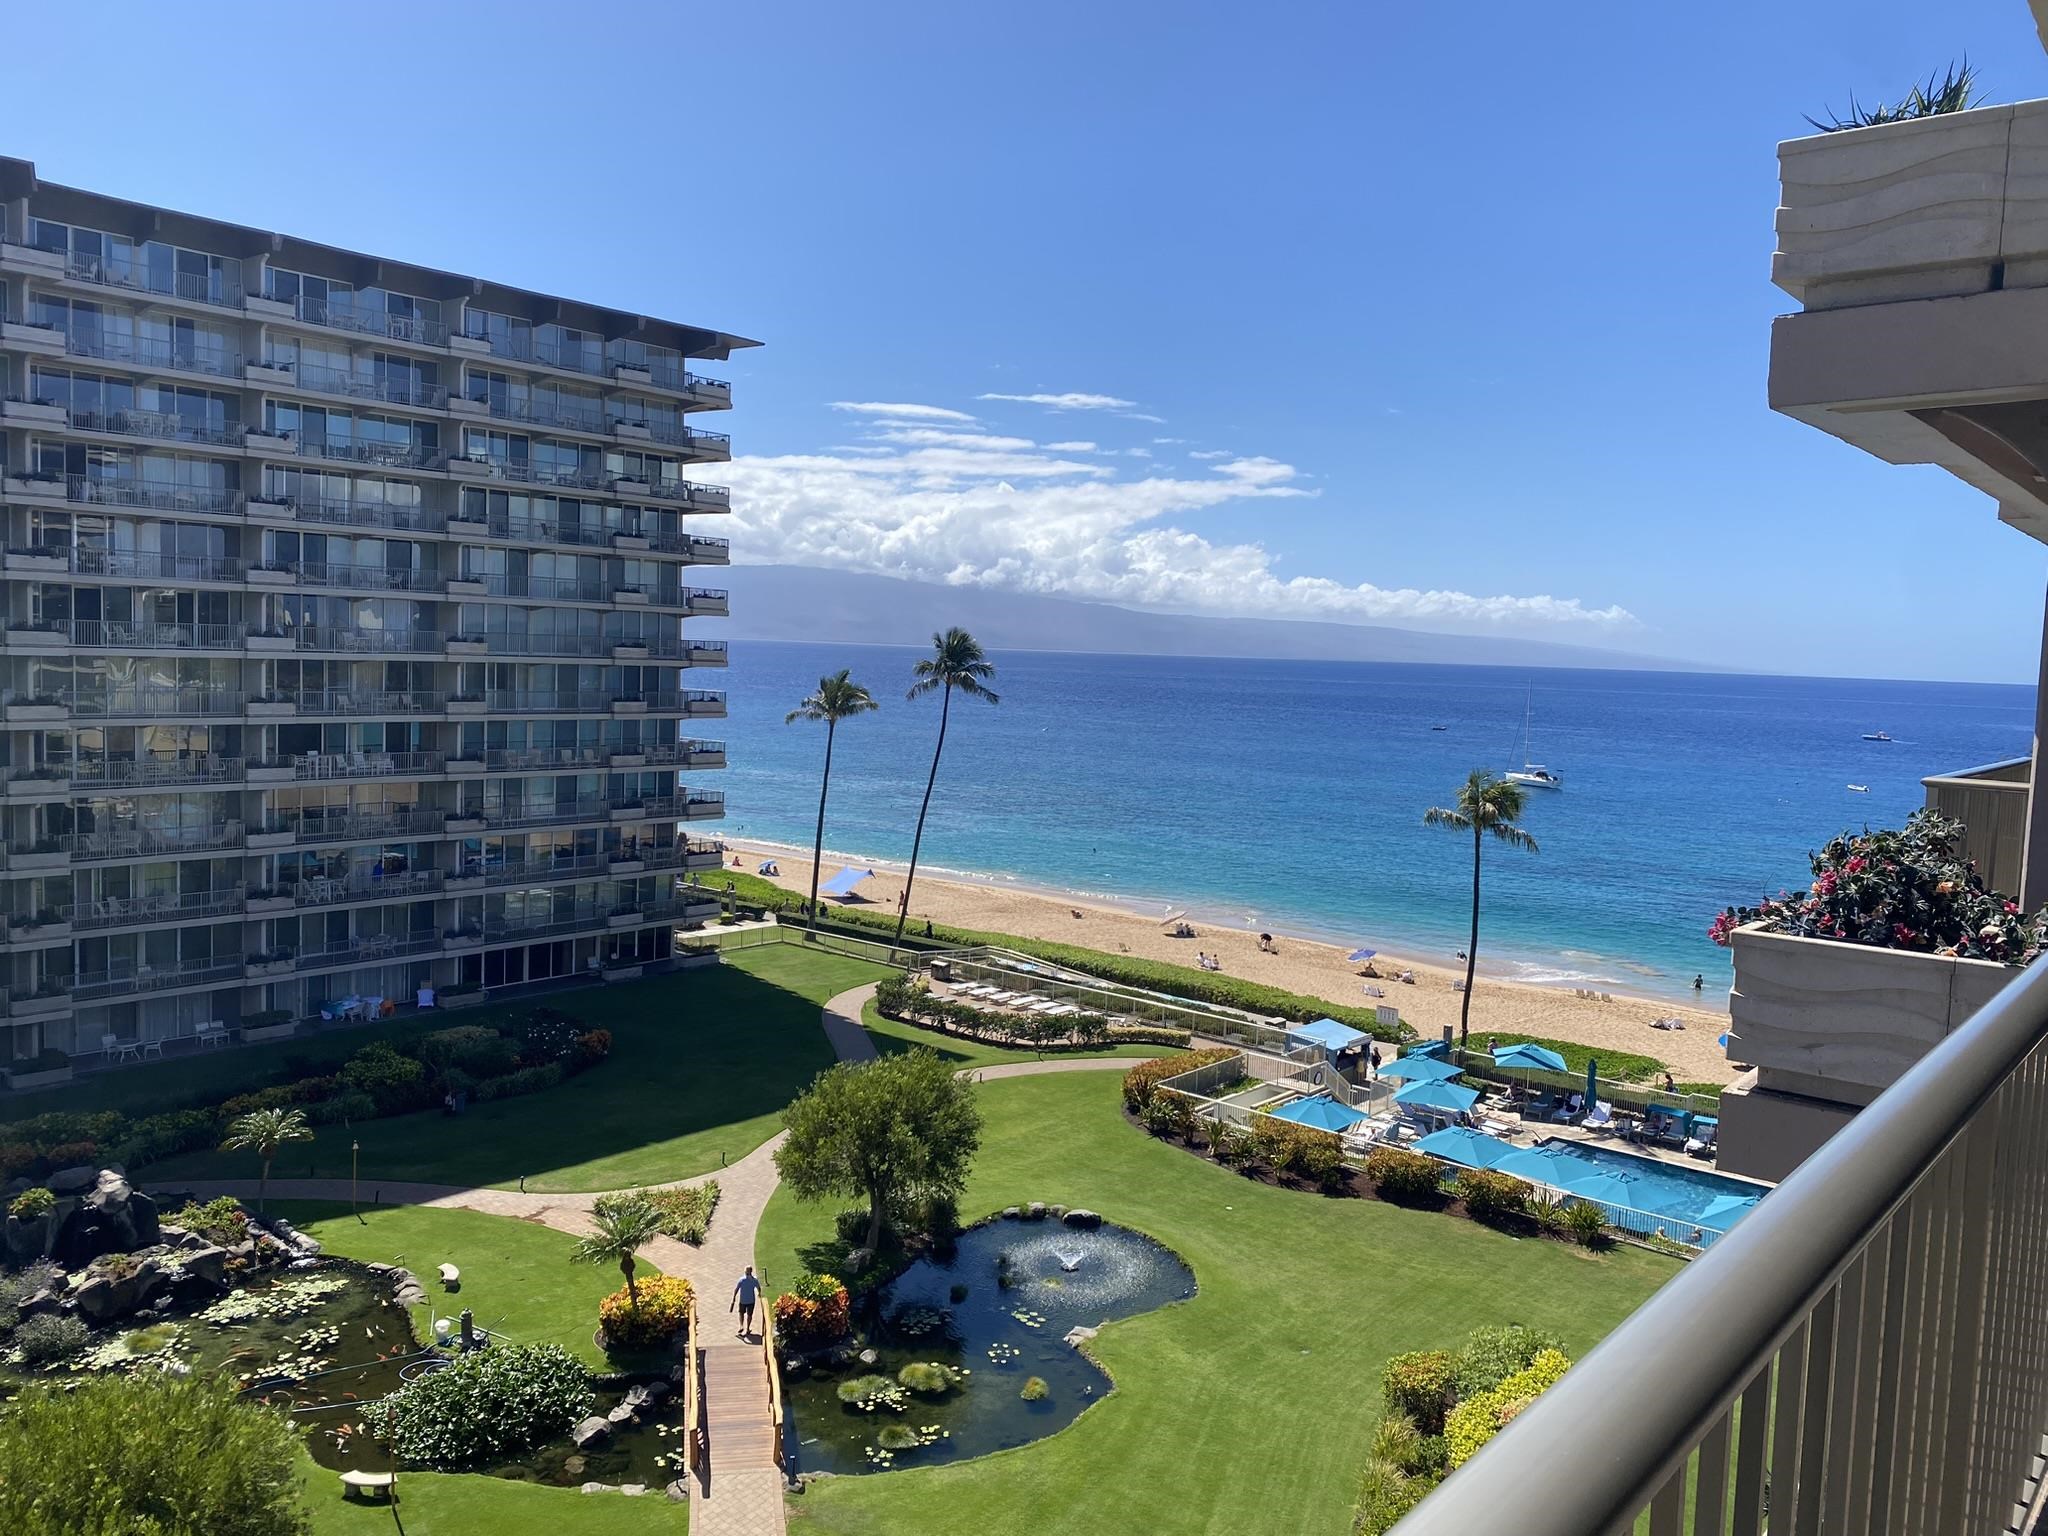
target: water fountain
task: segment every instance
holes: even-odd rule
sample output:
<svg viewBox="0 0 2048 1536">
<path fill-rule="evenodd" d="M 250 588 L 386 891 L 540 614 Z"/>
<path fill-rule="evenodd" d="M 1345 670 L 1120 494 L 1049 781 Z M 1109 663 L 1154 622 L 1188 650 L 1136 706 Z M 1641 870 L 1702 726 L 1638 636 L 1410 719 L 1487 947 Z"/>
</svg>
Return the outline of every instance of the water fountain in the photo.
<svg viewBox="0 0 2048 1536">
<path fill-rule="evenodd" d="M 1086 1255 L 1082 1252 L 1063 1249 L 1054 1249 L 1053 1254 L 1063 1271 L 1068 1273 L 1077 1272 Z"/>
</svg>

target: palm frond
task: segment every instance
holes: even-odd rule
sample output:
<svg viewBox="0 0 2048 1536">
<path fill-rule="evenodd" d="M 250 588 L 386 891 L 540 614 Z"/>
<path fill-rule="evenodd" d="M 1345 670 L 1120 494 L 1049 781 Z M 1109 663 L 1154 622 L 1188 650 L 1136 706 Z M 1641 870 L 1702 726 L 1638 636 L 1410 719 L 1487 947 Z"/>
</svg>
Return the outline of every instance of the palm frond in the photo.
<svg viewBox="0 0 2048 1536">
<path fill-rule="evenodd" d="M 999 703 L 999 695 L 985 685 L 995 674 L 995 669 L 978 642 L 964 629 L 955 627 L 933 635 L 933 654 L 913 664 L 913 682 L 906 695 L 910 700 L 943 689 L 950 689 L 993 703 Z"/>
<path fill-rule="evenodd" d="M 842 669 L 839 673 L 821 678 L 817 690 L 785 716 L 785 723 L 837 721 L 877 709 L 879 705 L 867 688 L 851 681 L 848 669 Z"/>
<path fill-rule="evenodd" d="M 1457 810 L 1443 807 L 1432 807 L 1425 811 L 1424 819 L 1425 825 L 1436 826 L 1444 826 L 1460 830 L 1469 830 L 1472 823 L 1463 813 Z"/>
</svg>

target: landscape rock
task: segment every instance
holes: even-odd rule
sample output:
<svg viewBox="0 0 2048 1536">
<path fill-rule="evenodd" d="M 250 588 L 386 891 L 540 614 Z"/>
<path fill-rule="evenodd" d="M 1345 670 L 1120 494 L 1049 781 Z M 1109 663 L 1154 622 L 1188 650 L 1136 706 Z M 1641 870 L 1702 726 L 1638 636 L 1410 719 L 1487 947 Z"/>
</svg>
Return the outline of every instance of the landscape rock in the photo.
<svg viewBox="0 0 2048 1536">
<path fill-rule="evenodd" d="M 871 1348 L 865 1348 L 859 1351 L 857 1358 L 860 1364 L 870 1366 L 876 1364 L 878 1359 L 877 1352 Z"/>
<path fill-rule="evenodd" d="M 839 1267 L 841 1275 L 851 1278 L 861 1275 L 874 1263 L 874 1252 L 866 1248 L 857 1248 L 850 1251 L 842 1261 Z"/>
<path fill-rule="evenodd" d="M 676 1502 L 686 1502 L 689 1496 L 689 1490 L 687 1482 L 681 1478 L 667 1484 L 664 1489 L 664 1493 L 669 1500 Z"/>
<path fill-rule="evenodd" d="M 61 1198 L 81 1196 L 92 1190 L 98 1181 L 100 1170 L 90 1166 L 81 1166 L 62 1170 L 52 1174 L 46 1182 L 52 1193 Z"/>
<path fill-rule="evenodd" d="M 1063 1341 L 1070 1346 L 1078 1347 L 1081 1343 L 1096 1337 L 1099 1331 L 1096 1327 L 1082 1325 L 1071 1328 L 1064 1337 Z"/>
<path fill-rule="evenodd" d="M 671 1383 L 666 1380 L 656 1380 L 633 1390 L 646 1392 L 649 1402 L 658 1401 L 669 1396 L 673 1389 Z"/>
<path fill-rule="evenodd" d="M 1001 1211 L 1002 1219 L 1014 1220 L 1020 1218 L 1021 1211 L 1019 1206 L 1011 1205 Z"/>
<path fill-rule="evenodd" d="M 585 1495 L 599 1494 L 611 1491 L 610 1485 L 599 1482 L 590 1481 L 580 1485 L 579 1492 Z"/>
<path fill-rule="evenodd" d="M 609 1410 L 605 1416 L 606 1421 L 613 1426 L 630 1425 L 638 1417 L 634 1408 L 623 1402 Z"/>
<path fill-rule="evenodd" d="M 103 1323 L 124 1316 L 135 1309 L 139 1298 L 140 1288 L 137 1275 L 116 1277 L 103 1273 L 88 1274 L 70 1293 L 80 1312 L 93 1321 Z"/>
<path fill-rule="evenodd" d="M 1045 1203 L 1033 1201 L 1026 1208 L 1026 1218 L 1032 1220 L 1043 1220 L 1047 1214 L 1047 1207 Z"/>
<path fill-rule="evenodd" d="M 637 1497 L 644 1496 L 647 1491 L 647 1485 L 638 1483 L 621 1484 L 618 1492 L 627 1497 Z"/>
<path fill-rule="evenodd" d="M 605 1417 L 593 1416 L 580 1421 L 571 1432 L 572 1442 L 581 1450 L 609 1439 L 613 1426 Z M 586 1485 L 586 1490 L 592 1485 Z"/>
<path fill-rule="evenodd" d="M 183 1251 L 180 1255 L 180 1261 L 186 1272 L 216 1287 L 226 1284 L 225 1268 L 227 1257 L 225 1249 L 212 1245 L 205 1245 Z"/>
<path fill-rule="evenodd" d="M 1062 1204 L 1050 1204 L 1048 1208 L 1048 1214 L 1055 1219 L 1062 1219 L 1067 1213 L 1068 1208 Z"/>
<path fill-rule="evenodd" d="M 1102 1219 L 1099 1214 L 1087 1209 L 1078 1208 L 1066 1211 L 1062 1219 L 1065 1224 L 1071 1227 L 1083 1229 L 1092 1229 L 1100 1226 Z"/>
<path fill-rule="evenodd" d="M 24 1222 L 10 1214 L 4 1218 L 4 1236 L 0 1236 L 0 1244 L 5 1250 L 0 1255 L 10 1266 L 19 1267 L 42 1257 L 48 1249 L 55 1218 L 54 1212 Z"/>
<path fill-rule="evenodd" d="M 630 1387 L 623 1396 L 621 1405 L 633 1412 L 637 1413 L 649 1407 L 655 1400 L 656 1395 L 651 1385 L 637 1384 Z M 664 1394 L 667 1389 L 666 1383 L 660 1383 Z"/>
</svg>

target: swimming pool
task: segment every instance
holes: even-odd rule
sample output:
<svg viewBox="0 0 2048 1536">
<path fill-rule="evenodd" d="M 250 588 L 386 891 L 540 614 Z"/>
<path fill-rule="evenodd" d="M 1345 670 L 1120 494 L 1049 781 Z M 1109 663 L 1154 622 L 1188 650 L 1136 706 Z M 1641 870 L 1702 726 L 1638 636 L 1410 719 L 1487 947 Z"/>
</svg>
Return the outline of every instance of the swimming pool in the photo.
<svg viewBox="0 0 2048 1536">
<path fill-rule="evenodd" d="M 1660 1225 L 1671 1238 L 1689 1242 L 1692 1228 L 1700 1228 L 1706 1246 L 1740 1220 L 1768 1190 L 1764 1186 L 1709 1171 L 1570 1140 L 1551 1138 L 1539 1143 L 1536 1150 L 1558 1162 L 1558 1178 L 1546 1182 L 1607 1209 L 1613 1226 L 1648 1236 Z M 1602 1174 L 1617 1175 L 1628 1182 L 1625 1192 L 1605 1183 L 1587 1186 L 1583 1195 L 1572 1187 Z"/>
</svg>

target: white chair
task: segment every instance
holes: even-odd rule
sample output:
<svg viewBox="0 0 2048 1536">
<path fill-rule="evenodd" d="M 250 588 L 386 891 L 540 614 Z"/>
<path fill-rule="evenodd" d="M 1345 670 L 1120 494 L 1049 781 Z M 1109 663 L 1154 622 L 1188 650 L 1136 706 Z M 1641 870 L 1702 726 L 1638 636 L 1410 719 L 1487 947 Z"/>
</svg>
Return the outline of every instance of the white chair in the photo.
<svg viewBox="0 0 2048 1536">
<path fill-rule="evenodd" d="M 117 1034 L 109 1032 L 102 1035 L 101 1042 L 103 1061 L 112 1058 L 120 1043 Z"/>
</svg>

